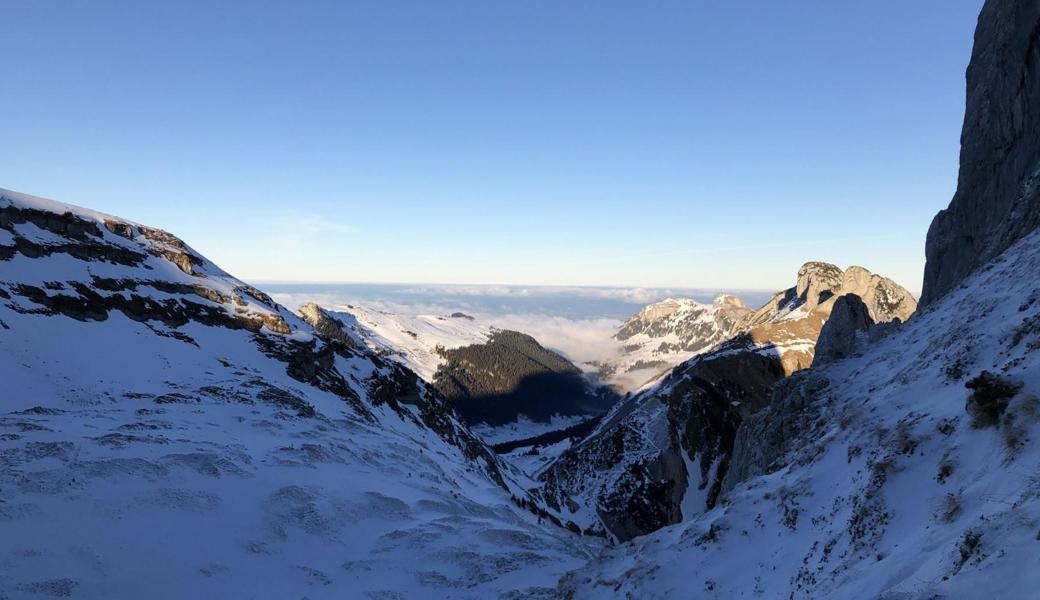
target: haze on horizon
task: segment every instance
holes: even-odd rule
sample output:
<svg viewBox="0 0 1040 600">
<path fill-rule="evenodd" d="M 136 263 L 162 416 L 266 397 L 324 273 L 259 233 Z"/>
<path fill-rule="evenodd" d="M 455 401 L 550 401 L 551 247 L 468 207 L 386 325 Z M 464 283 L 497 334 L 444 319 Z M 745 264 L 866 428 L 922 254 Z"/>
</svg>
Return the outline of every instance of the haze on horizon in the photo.
<svg viewBox="0 0 1040 600">
<path fill-rule="evenodd" d="M 926 228 L 935 212 L 947 205 L 956 185 L 964 80 L 980 0 L 924 0 L 920 2 L 822 3 L 801 0 L 783 3 L 660 2 L 651 7 L 622 2 L 533 3 L 479 2 L 137 3 L 4 3 L 0 58 L 5 92 L 0 98 L 0 186 L 101 210 L 169 230 L 240 278 L 267 281 L 339 281 L 769 289 L 788 287 L 798 266 L 809 259 L 866 266 L 920 293 Z"/>
</svg>

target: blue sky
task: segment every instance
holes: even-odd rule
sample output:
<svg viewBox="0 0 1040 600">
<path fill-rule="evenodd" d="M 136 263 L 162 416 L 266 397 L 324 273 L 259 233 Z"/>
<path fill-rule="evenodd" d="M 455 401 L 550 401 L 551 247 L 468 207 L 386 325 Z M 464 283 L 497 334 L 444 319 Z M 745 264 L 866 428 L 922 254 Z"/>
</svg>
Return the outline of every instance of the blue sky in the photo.
<svg viewBox="0 0 1040 600">
<path fill-rule="evenodd" d="M 807 259 L 862 264 L 919 292 L 926 226 L 955 190 L 965 74 L 980 0 L 669 2 L 473 2 L 5 2 L 0 5 L 0 186 L 79 204 L 168 229 L 239 277 L 255 280 L 337 281 L 778 288 L 791 285 L 796 268 Z"/>
</svg>

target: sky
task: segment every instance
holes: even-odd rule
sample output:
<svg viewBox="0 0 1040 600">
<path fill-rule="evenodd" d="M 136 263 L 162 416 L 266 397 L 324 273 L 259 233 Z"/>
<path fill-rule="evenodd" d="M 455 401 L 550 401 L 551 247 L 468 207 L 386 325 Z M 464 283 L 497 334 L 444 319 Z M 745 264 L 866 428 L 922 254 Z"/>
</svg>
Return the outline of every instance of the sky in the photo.
<svg viewBox="0 0 1040 600">
<path fill-rule="evenodd" d="M 809 259 L 863 265 L 920 292 L 927 224 L 955 191 L 965 76 L 980 0 L 771 1 L 498 1 L 108 2 L 0 2 L 0 187 L 78 204 L 169 230 L 237 277 L 253 281 L 397 282 L 781 289 L 792 285 L 798 266 Z"/>
</svg>

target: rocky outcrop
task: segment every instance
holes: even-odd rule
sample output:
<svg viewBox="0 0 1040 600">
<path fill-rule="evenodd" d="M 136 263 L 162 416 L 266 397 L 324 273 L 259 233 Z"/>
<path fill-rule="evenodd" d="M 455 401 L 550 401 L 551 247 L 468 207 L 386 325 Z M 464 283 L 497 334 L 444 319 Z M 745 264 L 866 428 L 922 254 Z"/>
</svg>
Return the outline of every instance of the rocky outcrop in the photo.
<svg viewBox="0 0 1040 600">
<path fill-rule="evenodd" d="M 851 356 L 861 344 L 861 340 L 875 324 L 862 300 L 856 294 L 847 294 L 838 298 L 833 307 L 829 318 L 822 328 L 816 344 L 813 362 L 814 367 Z"/>
<path fill-rule="evenodd" d="M 835 291 L 841 289 L 844 275 L 843 271 L 835 265 L 821 262 L 806 262 L 798 271 L 795 289 L 795 297 L 801 301 L 807 310 L 811 310 L 835 295 Z"/>
<path fill-rule="evenodd" d="M 625 389 L 634 389 L 665 371 L 678 365 L 696 354 L 708 351 L 733 335 L 735 325 L 752 311 L 737 296 L 720 295 L 709 305 L 689 299 L 670 298 L 647 306 L 625 321 L 614 336 L 615 340 L 623 343 L 620 355 L 603 365 L 604 375 L 613 383 Z"/>
<path fill-rule="evenodd" d="M 313 327 L 316 333 L 324 339 L 337 341 L 353 348 L 359 347 L 357 342 L 347 333 L 345 324 L 340 320 L 330 315 L 315 303 L 308 303 L 298 309 L 300 316 Z"/>
<path fill-rule="evenodd" d="M 870 319 L 876 323 L 905 322 L 917 308 L 917 302 L 909 291 L 890 279 L 876 274 L 860 266 L 851 266 L 844 271 L 831 263 L 807 262 L 799 270 L 795 286 L 778 293 L 765 305 L 736 324 L 735 331 L 740 333 L 725 345 L 742 345 L 747 348 L 770 349 L 778 354 L 788 374 L 807 368 L 812 364 L 817 339 L 837 300 L 847 294 L 853 294 L 862 299 Z"/>
<path fill-rule="evenodd" d="M 955 287 L 974 271 L 989 262 L 1040 224 L 1040 2 L 1021 0 L 988 0 L 982 9 L 975 35 L 975 43 L 967 73 L 966 111 L 961 138 L 960 170 L 957 190 L 948 208 L 939 212 L 929 228 L 926 244 L 926 263 L 922 297 L 922 304 L 931 303 Z"/>
<path fill-rule="evenodd" d="M 830 384 L 829 380 L 810 370 L 795 375 L 780 382 L 770 392 L 770 397 L 764 408 L 756 412 L 743 421 L 736 433 L 730 460 L 730 467 L 724 475 L 720 492 L 724 495 L 739 483 L 757 475 L 773 472 L 785 466 L 784 459 L 790 451 L 816 423 L 818 414 L 818 405 L 827 394 Z"/>
<path fill-rule="evenodd" d="M 730 324 L 731 337 L 712 346 L 710 350 L 683 363 L 649 389 L 625 400 L 605 417 L 595 432 L 561 456 L 543 475 L 545 499 L 565 517 L 590 531 L 604 530 L 621 541 L 655 530 L 716 506 L 735 460 L 740 477 L 775 459 L 774 452 L 763 450 L 763 456 L 756 455 L 755 438 L 738 439 L 742 423 L 774 402 L 799 402 L 791 396 L 774 396 L 773 386 L 789 375 L 812 365 L 817 340 L 829 319 L 833 321 L 825 345 L 826 360 L 845 355 L 872 339 L 876 321 L 895 323 L 907 320 L 917 306 L 912 295 L 893 281 L 856 266 L 843 270 L 829 263 L 808 262 L 799 269 L 795 286 L 779 293 L 762 308 Z M 646 308 L 627 324 L 641 336 L 676 313 L 677 301 L 666 301 Z M 756 425 L 750 430 L 774 439 L 768 448 L 779 448 L 786 432 L 768 429 L 779 424 L 797 425 L 781 413 L 774 413 L 770 422 Z M 744 305 L 723 298 L 715 304 Z M 733 457 L 738 444 L 740 457 Z"/>
<path fill-rule="evenodd" d="M 694 352 L 715 344 L 729 336 L 735 323 L 752 311 L 738 298 L 731 295 L 721 295 L 709 306 L 687 299 L 668 299 L 645 307 L 637 314 L 625 321 L 614 338 L 625 343 L 640 334 L 653 339 L 663 338 L 671 334 L 675 335 L 674 345 L 684 351 Z"/>
<path fill-rule="evenodd" d="M 712 353 L 694 359 L 674 370 L 658 387 L 626 400 L 604 418 L 599 426 L 590 436 L 566 452 L 543 474 L 545 502 L 590 533 L 608 533 L 618 540 L 626 540 L 678 522 L 710 507 L 717 502 L 738 427 L 744 418 L 766 404 L 771 386 L 785 375 L 775 355 L 741 351 Z"/>
</svg>

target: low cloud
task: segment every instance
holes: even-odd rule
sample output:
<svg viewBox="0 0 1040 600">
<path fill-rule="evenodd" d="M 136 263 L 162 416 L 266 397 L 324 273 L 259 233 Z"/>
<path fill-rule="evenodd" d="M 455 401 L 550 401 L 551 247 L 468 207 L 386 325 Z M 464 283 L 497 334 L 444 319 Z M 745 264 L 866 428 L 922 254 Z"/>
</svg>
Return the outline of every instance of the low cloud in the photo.
<svg viewBox="0 0 1040 600">
<path fill-rule="evenodd" d="M 590 319 L 573 319 L 565 317 L 540 314 L 508 314 L 506 315 L 476 315 L 481 319 L 498 328 L 514 330 L 529 334 L 545 346 L 561 353 L 576 363 L 607 360 L 615 357 L 620 353 L 621 345 L 611 338 L 620 326 L 620 321 L 606 318 Z"/>
<path fill-rule="evenodd" d="M 723 291 L 707 289 L 623 287 L 533 286 L 456 285 L 409 286 L 404 292 L 415 295 L 472 297 L 477 298 L 484 297 L 501 298 L 506 297 L 529 298 L 544 297 L 548 298 L 564 296 L 586 298 L 616 300 L 637 304 L 647 304 L 659 301 L 669 297 L 684 297 L 692 295 L 702 296 L 717 295 Z"/>
<path fill-rule="evenodd" d="M 366 299 L 360 300 L 349 299 L 338 293 L 281 293 L 275 292 L 270 294 L 274 300 L 294 311 L 306 303 L 313 302 L 332 310 L 345 309 L 347 305 L 358 305 L 370 310 L 380 311 L 403 316 L 428 315 L 443 315 L 462 310 L 481 322 L 494 327 L 519 331 L 532 336 L 544 346 L 559 352 L 575 363 L 582 363 L 607 360 L 619 356 L 621 345 L 612 338 L 621 324 L 621 320 L 606 318 L 575 318 L 539 313 L 519 313 L 497 314 L 453 304 L 414 302 L 406 303 Z"/>
</svg>

